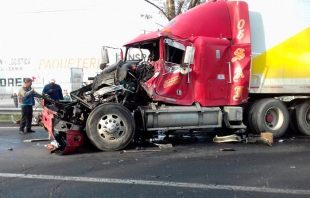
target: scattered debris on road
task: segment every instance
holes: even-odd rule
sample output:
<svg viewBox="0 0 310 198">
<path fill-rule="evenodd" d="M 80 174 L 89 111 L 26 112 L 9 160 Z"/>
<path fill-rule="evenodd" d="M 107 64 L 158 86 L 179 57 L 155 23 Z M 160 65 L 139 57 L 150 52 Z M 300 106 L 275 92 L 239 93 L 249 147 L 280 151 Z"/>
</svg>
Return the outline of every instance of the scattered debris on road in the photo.
<svg viewBox="0 0 310 198">
<path fill-rule="evenodd" d="M 232 142 L 240 142 L 243 140 L 240 137 L 235 134 L 231 135 L 225 136 L 221 136 L 221 137 L 216 135 L 213 139 L 213 142 L 219 143 Z"/>
<path fill-rule="evenodd" d="M 252 134 L 248 134 L 248 137 L 245 136 L 247 135 L 242 135 L 242 137 L 239 136 L 235 134 L 226 136 L 217 136 L 217 135 L 213 138 L 213 142 L 220 143 L 238 142 L 251 143 L 261 142 L 266 144 L 272 147 L 273 139 L 272 133 L 265 132 L 267 133 L 262 133 L 261 136 L 256 136 Z"/>
<path fill-rule="evenodd" d="M 13 148 L 9 148 L 6 150 L 10 151 L 13 151 Z"/>
<path fill-rule="evenodd" d="M 281 143 L 285 141 L 282 139 L 278 141 Z"/>
<path fill-rule="evenodd" d="M 162 144 L 154 143 L 154 145 L 158 146 L 160 149 L 173 148 L 172 144 L 170 143 L 166 144 Z"/>
<path fill-rule="evenodd" d="M 248 138 L 247 136 L 245 143 L 252 143 L 261 142 L 266 144 L 270 146 L 272 146 L 271 141 L 270 143 L 269 139 L 264 138 L 260 137 L 258 137 L 252 136 L 254 137 L 249 136 Z"/>
<path fill-rule="evenodd" d="M 122 150 L 121 152 L 120 150 L 120 154 L 125 153 L 132 153 L 147 152 L 157 152 L 162 150 Z"/>
<path fill-rule="evenodd" d="M 265 139 L 269 140 L 269 141 L 272 145 L 273 141 L 273 134 L 269 132 L 262 132 L 260 135 L 261 138 L 265 138 Z"/>
<path fill-rule="evenodd" d="M 56 140 L 53 140 L 50 144 L 44 145 L 48 150 L 53 150 L 57 149 L 60 145 L 59 144 Z"/>
<path fill-rule="evenodd" d="M 222 149 L 219 150 L 223 151 L 237 151 L 235 149 L 231 148 L 226 148 Z"/>
<path fill-rule="evenodd" d="M 42 138 L 44 139 L 32 139 L 22 141 L 24 142 L 33 142 L 44 141 L 48 141 L 51 139 L 47 138 Z"/>
</svg>

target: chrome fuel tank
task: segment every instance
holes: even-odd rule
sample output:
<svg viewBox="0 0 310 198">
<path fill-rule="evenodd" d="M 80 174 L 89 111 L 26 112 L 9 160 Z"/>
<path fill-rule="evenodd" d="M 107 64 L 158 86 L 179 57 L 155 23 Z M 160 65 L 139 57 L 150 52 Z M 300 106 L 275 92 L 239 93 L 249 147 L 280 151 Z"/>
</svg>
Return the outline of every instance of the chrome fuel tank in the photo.
<svg viewBox="0 0 310 198">
<path fill-rule="evenodd" d="M 144 123 L 144 125 L 147 131 L 164 130 L 192 129 L 205 128 L 216 128 L 221 126 L 222 120 L 222 115 L 220 107 L 201 107 L 197 102 L 196 105 L 190 106 L 165 106 L 167 105 L 156 106 L 153 104 L 148 107 L 140 107 L 140 109 Z"/>
</svg>

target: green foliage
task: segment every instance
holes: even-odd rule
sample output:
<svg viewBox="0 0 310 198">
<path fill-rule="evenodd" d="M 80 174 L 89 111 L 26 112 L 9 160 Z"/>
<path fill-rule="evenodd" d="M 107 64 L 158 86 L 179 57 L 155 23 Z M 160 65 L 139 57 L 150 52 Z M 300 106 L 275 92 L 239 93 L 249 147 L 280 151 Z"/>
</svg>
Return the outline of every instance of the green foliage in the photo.
<svg viewBox="0 0 310 198">
<path fill-rule="evenodd" d="M 7 115 L 8 114 L 3 115 L 5 114 L 0 114 L 0 120 L 4 121 L 8 121 L 12 120 L 12 116 L 11 118 L 12 115 Z M 21 115 L 20 114 L 17 114 L 13 115 L 15 117 L 15 119 L 20 120 L 21 119 Z"/>
</svg>

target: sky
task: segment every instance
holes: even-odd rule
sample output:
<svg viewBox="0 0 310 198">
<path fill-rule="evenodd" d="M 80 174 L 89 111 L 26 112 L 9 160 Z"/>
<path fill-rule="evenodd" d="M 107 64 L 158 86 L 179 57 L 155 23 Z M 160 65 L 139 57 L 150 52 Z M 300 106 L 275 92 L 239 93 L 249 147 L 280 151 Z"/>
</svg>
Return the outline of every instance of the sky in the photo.
<svg viewBox="0 0 310 198">
<path fill-rule="evenodd" d="M 90 76 L 92 77 L 101 70 L 97 69 L 100 63 L 101 51 L 102 46 L 120 47 L 145 31 L 152 31 L 162 28 L 157 23 L 164 25 L 168 22 L 165 18 L 160 16 L 157 9 L 143 0 L 51 0 L 0 0 L 0 77 L 1 81 L 0 94 L 9 94 L 16 92 L 17 86 L 8 86 L 8 79 L 21 79 L 26 76 L 33 76 L 37 78 L 36 83 L 46 83 L 47 79 L 52 77 L 65 88 L 71 90 L 63 82 L 70 79 L 69 69 L 64 69 L 64 65 L 72 67 L 78 67 L 83 69 L 84 75 L 84 80 Z M 150 14 L 154 17 L 150 20 L 142 18 L 140 14 Z M 63 67 L 58 70 L 58 66 Z"/>
<path fill-rule="evenodd" d="M 165 18 L 160 16 L 156 8 L 142 0 L 114 0 L 112 1 L 102 0 L 12 0 L 0 0 L 0 57 L 10 58 L 15 57 L 58 57 L 63 58 L 77 56 L 75 57 L 88 56 L 100 53 L 100 47 L 104 45 L 118 47 L 142 33 L 143 30 L 152 31 L 162 28 L 155 23 L 164 25 L 168 22 Z M 144 19 L 139 15 L 148 13 L 154 17 L 150 20 Z"/>
</svg>

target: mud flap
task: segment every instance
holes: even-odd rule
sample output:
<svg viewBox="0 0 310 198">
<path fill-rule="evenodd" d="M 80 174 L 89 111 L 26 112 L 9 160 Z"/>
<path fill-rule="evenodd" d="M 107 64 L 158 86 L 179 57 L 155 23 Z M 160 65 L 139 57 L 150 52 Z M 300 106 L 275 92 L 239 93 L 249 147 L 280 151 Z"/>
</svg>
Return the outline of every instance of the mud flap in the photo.
<svg viewBox="0 0 310 198">
<path fill-rule="evenodd" d="M 51 153 L 58 153 L 61 155 L 65 155 L 73 152 L 84 145 L 85 139 L 84 141 L 84 137 L 82 133 L 76 130 L 67 130 L 64 137 L 58 133 L 55 133 L 55 139 L 59 144 L 60 146 L 57 148 L 51 151 Z"/>
<path fill-rule="evenodd" d="M 82 133 L 78 131 L 72 130 L 68 130 L 66 133 L 66 145 L 62 153 L 61 153 L 62 155 L 70 153 L 76 150 L 84 145 L 84 137 Z"/>
</svg>

